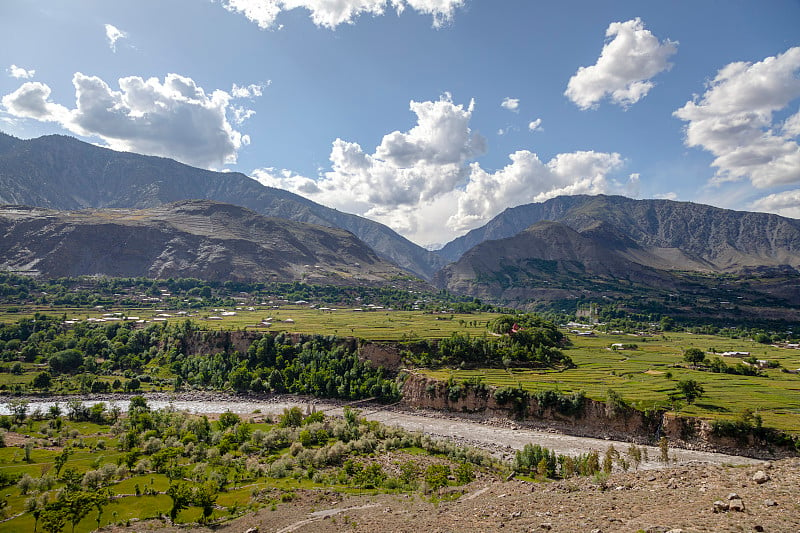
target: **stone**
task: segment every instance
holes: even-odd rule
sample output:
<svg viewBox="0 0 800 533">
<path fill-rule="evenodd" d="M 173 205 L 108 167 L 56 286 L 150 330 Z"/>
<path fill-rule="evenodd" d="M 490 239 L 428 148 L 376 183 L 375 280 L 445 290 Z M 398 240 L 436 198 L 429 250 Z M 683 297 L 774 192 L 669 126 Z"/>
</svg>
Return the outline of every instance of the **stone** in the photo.
<svg viewBox="0 0 800 533">
<path fill-rule="evenodd" d="M 745 511 L 745 507 L 743 501 L 740 499 L 734 499 L 729 501 L 729 510 L 732 511 L 743 512 Z"/>
<path fill-rule="evenodd" d="M 741 499 L 741 498 L 737 493 L 733 492 L 727 496 L 727 500 L 729 501 L 737 499 Z"/>
<path fill-rule="evenodd" d="M 725 512 L 729 510 L 729 505 L 727 502 L 720 500 L 716 500 L 718 501 L 713 502 L 713 512 L 716 513 Z"/>
<path fill-rule="evenodd" d="M 540 529 L 547 531 L 552 530 L 552 524 L 548 522 L 540 524 Z"/>
<path fill-rule="evenodd" d="M 667 533 L 684 533 L 684 530 L 679 528 L 675 528 L 668 530 Z"/>
<path fill-rule="evenodd" d="M 766 483 L 766 482 L 770 480 L 770 478 L 768 474 L 762 470 L 759 470 L 754 474 L 752 479 L 755 483 L 760 484 Z"/>
<path fill-rule="evenodd" d="M 760 525 L 754 525 L 753 528 L 753 530 L 758 532 L 762 532 L 764 531 L 764 527 Z"/>
<path fill-rule="evenodd" d="M 778 504 L 777 502 L 771 499 L 768 499 L 764 500 L 764 506 L 769 507 L 777 506 Z"/>
<path fill-rule="evenodd" d="M 257 527 L 252 527 L 248 529 L 243 533 L 259 533 L 259 528 Z"/>
</svg>

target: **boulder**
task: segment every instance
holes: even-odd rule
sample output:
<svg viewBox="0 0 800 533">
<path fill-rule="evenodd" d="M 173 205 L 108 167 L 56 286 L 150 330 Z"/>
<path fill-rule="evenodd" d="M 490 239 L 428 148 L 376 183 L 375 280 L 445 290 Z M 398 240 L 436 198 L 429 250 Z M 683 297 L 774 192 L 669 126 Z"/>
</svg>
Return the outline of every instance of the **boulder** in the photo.
<svg viewBox="0 0 800 533">
<path fill-rule="evenodd" d="M 724 512 L 728 511 L 729 507 L 729 505 L 726 501 L 718 500 L 713 503 L 713 512 L 716 513 Z"/>
<path fill-rule="evenodd" d="M 745 507 L 742 499 L 733 499 L 728 502 L 729 510 L 732 511 L 743 512 L 745 511 Z"/>
</svg>

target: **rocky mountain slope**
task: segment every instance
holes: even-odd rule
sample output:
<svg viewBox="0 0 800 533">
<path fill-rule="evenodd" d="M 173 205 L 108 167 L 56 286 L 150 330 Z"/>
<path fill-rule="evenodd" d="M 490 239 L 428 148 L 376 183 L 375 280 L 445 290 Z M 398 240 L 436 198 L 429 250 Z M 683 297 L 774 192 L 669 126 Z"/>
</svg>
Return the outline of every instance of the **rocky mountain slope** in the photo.
<svg viewBox="0 0 800 533">
<path fill-rule="evenodd" d="M 542 221 L 509 238 L 483 242 L 470 249 L 456 262 L 440 270 L 434 279 L 434 283 L 449 290 L 498 301 L 521 303 L 532 299 L 549 300 L 562 298 L 584 287 L 588 290 L 599 291 L 607 282 L 657 286 L 663 289 L 674 289 L 678 282 L 667 272 L 650 267 L 647 263 L 657 263 L 658 259 L 631 240 L 614 232 L 606 223 L 599 223 L 582 234 L 560 222 Z"/>
<path fill-rule="evenodd" d="M 211 280 L 272 281 L 290 281 L 342 285 L 382 284 L 407 276 L 403 270 L 381 259 L 367 245 L 345 230 L 262 216 L 241 207 L 204 200 L 171 203 L 141 210 L 119 209 L 61 211 L 19 206 L 0 206 L 0 268 L 52 277 L 91 275 L 162 278 L 189 277 Z"/>
<path fill-rule="evenodd" d="M 382 257 L 421 277 L 428 278 L 443 264 L 439 257 L 402 237 L 389 228 L 373 221 L 323 206 L 287 191 L 264 186 L 243 174 L 206 171 L 188 166 L 169 159 L 114 151 L 82 142 L 67 136 L 51 135 L 29 140 L 22 140 L 0 133 L 0 203 L 33 206 L 62 210 L 93 208 L 145 208 L 185 199 L 206 199 L 243 206 L 261 214 L 342 229 L 352 232 L 371 247 Z"/>
<path fill-rule="evenodd" d="M 452 490 L 445 497 L 433 498 L 401 494 L 341 493 L 330 490 L 294 490 L 291 502 L 260 510 L 215 527 L 195 527 L 197 533 L 238 533 L 245 531 L 311 532 L 315 533 L 344 531 L 371 533 L 376 531 L 407 532 L 557 532 L 561 533 L 626 532 L 666 533 L 763 531 L 770 532 L 794 532 L 800 530 L 800 516 L 797 503 L 800 496 L 800 460 L 789 459 L 748 467 L 697 464 L 660 470 L 616 471 L 607 477 L 577 478 L 543 483 L 517 479 L 506 481 L 494 479 L 481 473 L 461 494 Z M 113 533 L 147 531 L 177 533 L 186 530 L 182 526 L 155 519 L 127 526 L 110 526 L 105 529 Z M 766 481 L 756 482 L 759 473 L 766 474 Z"/>
<path fill-rule="evenodd" d="M 529 204 L 507 209 L 488 223 L 451 242 L 438 252 L 447 261 L 456 261 L 469 249 L 485 241 L 511 237 L 538 222 L 547 220 L 559 222 L 581 233 L 603 231 L 613 240 L 624 237 L 636 245 L 645 253 L 634 260 L 638 263 L 658 269 L 716 272 L 734 272 L 753 267 L 800 266 L 800 221 L 770 214 L 732 211 L 699 204 L 661 200 L 635 200 L 619 196 L 560 196 L 542 203 Z"/>
</svg>

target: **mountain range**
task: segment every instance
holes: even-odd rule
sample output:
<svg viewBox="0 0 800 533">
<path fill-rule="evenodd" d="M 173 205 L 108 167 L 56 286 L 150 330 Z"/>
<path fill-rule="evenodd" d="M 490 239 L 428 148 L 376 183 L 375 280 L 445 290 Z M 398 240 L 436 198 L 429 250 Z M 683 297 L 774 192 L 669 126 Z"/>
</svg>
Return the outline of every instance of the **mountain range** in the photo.
<svg viewBox="0 0 800 533">
<path fill-rule="evenodd" d="M 145 208 L 186 199 L 205 199 L 242 206 L 264 215 L 344 229 L 353 233 L 385 259 L 420 277 L 429 279 L 443 263 L 438 256 L 406 239 L 382 224 L 357 216 L 326 207 L 284 190 L 268 187 L 241 173 L 202 170 L 169 159 L 116 151 L 92 145 L 67 136 L 50 135 L 23 141 L 0 132 L 0 204 L 28 205 L 60 210 L 72 210 L 88 208 Z"/>
<path fill-rule="evenodd" d="M 145 209 L 96 209 L 72 211 L 60 211 L 24 206 L 0 206 L 0 269 L 35 274 L 49 278 L 99 275 L 112 277 L 195 278 L 218 281 L 301 281 L 309 283 L 340 285 L 385 285 L 409 277 L 402 269 L 379 258 L 370 247 L 345 230 L 263 216 L 241 207 L 204 200 L 193 200 L 172 203 Z"/>
<path fill-rule="evenodd" d="M 118 223 L 144 217 L 153 220 L 153 246 L 165 251 L 172 240 L 159 232 L 170 226 L 173 240 L 211 239 L 214 235 L 188 227 L 227 210 L 226 221 L 233 228 L 271 227 L 272 236 L 279 235 L 281 223 L 308 248 L 305 252 L 282 250 L 289 256 L 305 257 L 289 264 L 321 264 L 333 271 L 358 262 L 391 277 L 397 274 L 382 259 L 450 291 L 523 306 L 533 302 L 575 298 L 693 291 L 699 287 L 706 293 L 725 279 L 748 286 L 754 301 L 765 297 L 775 305 L 800 305 L 800 221 L 771 214 L 727 210 L 700 204 L 662 200 L 636 200 L 619 196 L 565 196 L 507 209 L 484 225 L 451 242 L 436 252 L 427 251 L 379 223 L 331 209 L 286 191 L 267 187 L 242 174 L 196 169 L 168 159 L 113 151 L 57 134 L 24 141 L 0 133 L 0 203 L 66 211 L 85 210 L 79 215 L 16 207 L 4 209 L 4 241 L 39 223 L 53 230 L 47 239 L 55 239 L 56 231 L 42 221 L 101 224 L 96 217 L 115 217 Z M 46 247 L 30 248 L 28 255 L 7 246 L 1 259 L 8 269 L 24 269 L 26 264 L 45 265 Z M 381 258 L 371 258 L 343 235 L 321 237 L 321 230 L 291 225 L 289 221 L 339 228 L 353 233 Z M 151 277 L 162 276 L 180 262 L 176 257 L 159 263 L 152 257 L 136 267 Z M 250 240 L 254 243 L 292 241 L 290 235 L 269 239 L 266 229 Z M 271 261 L 277 277 L 296 276 L 298 271 Z M 227 250 L 231 257 L 244 252 L 233 245 Z M 191 199 L 208 200 L 212 202 L 167 204 Z M 105 252 L 93 243 L 85 245 L 101 256 Z M 342 247 L 339 263 L 329 254 Z M 215 202 L 244 206 L 242 210 L 221 206 Z M 251 275 L 268 276 L 267 270 L 254 270 Z M 261 220 L 258 214 L 276 218 Z M 336 242 L 334 249 L 322 244 Z M 209 266 L 204 276 L 213 275 Z"/>
</svg>

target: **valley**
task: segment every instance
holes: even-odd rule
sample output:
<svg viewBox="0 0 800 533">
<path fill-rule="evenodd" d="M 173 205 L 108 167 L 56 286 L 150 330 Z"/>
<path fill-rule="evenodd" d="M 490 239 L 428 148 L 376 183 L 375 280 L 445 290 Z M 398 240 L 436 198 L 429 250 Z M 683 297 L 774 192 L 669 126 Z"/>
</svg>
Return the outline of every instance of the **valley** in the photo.
<svg viewBox="0 0 800 533">
<path fill-rule="evenodd" d="M 794 526 L 800 443 L 800 221 L 774 215 L 733 211 L 685 202 L 576 195 L 512 208 L 436 251 L 425 250 L 382 225 L 261 184 L 243 174 L 206 171 L 161 158 L 112 151 L 59 135 L 22 140 L 0 134 L 0 340 L 0 486 L 1 531 L 33 530 L 120 531 L 192 529 L 295 531 L 419 529 L 438 516 L 440 529 L 512 530 L 551 529 L 566 531 L 652 529 L 644 501 L 650 492 L 674 503 L 670 512 L 653 514 L 665 527 Z M 748 513 L 714 512 L 716 501 L 735 489 L 745 494 Z M 776 482 L 752 489 L 757 469 L 769 470 Z M 603 514 L 573 511 L 578 497 L 604 509 Z"/>
</svg>

